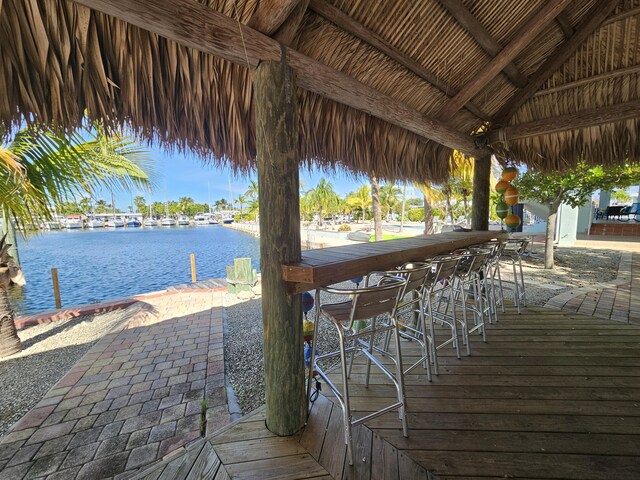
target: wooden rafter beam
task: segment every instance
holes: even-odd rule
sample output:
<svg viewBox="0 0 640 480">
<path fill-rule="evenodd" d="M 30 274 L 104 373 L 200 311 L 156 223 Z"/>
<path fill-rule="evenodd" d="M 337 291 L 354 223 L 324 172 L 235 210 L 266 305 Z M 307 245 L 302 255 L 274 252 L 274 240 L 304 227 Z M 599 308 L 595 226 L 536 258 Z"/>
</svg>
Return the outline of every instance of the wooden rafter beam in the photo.
<svg viewBox="0 0 640 480">
<path fill-rule="evenodd" d="M 251 28 L 267 35 L 272 35 L 285 21 L 296 7 L 301 0 L 261 0 L 258 4 L 257 8 L 247 24 Z"/>
<path fill-rule="evenodd" d="M 566 6 L 571 0 L 550 0 L 528 21 L 521 27 L 514 39 L 506 46 L 459 91 L 444 107 L 438 114 L 438 118 L 449 118 L 462 108 L 465 104 L 486 87 L 522 50 L 532 42 L 535 38 Z"/>
<path fill-rule="evenodd" d="M 624 10 L 606 19 L 601 25 L 604 26 L 633 16 L 640 15 L 640 6 Z"/>
<path fill-rule="evenodd" d="M 282 24 L 272 36 L 276 40 L 282 44 L 289 46 L 292 42 L 296 35 L 302 22 L 302 20 L 309 4 L 309 0 L 300 0 L 295 8 L 291 12 L 287 19 Z"/>
<path fill-rule="evenodd" d="M 640 65 L 635 65 L 627 67 L 581 79 L 545 89 L 543 90 L 539 90 L 534 93 L 533 97 L 536 97 L 550 94 L 585 85 L 599 81 L 610 79 L 622 76 L 640 73 Z"/>
<path fill-rule="evenodd" d="M 507 127 L 489 133 L 489 142 L 494 143 L 508 141 L 584 128 L 636 118 L 640 118 L 640 99 L 629 102 L 563 115 Z"/>
<path fill-rule="evenodd" d="M 74 0 L 75 2 L 157 34 L 190 48 L 254 69 L 261 60 L 282 61 L 283 56 L 295 72 L 299 86 L 328 99 L 338 102 L 410 131 L 424 138 L 461 151 L 471 156 L 486 153 L 486 149 L 477 148 L 473 138 L 468 134 L 460 132 L 442 122 L 429 117 L 414 109 L 343 73 L 291 49 L 286 49 L 276 41 L 210 8 L 192 0 L 173 0 L 165 2 L 154 0 Z"/>
<path fill-rule="evenodd" d="M 569 38 L 574 34 L 574 30 L 567 16 L 562 11 L 556 18 L 556 22 L 557 22 L 565 37 L 565 38 Z"/>
<path fill-rule="evenodd" d="M 445 82 L 429 71 L 416 61 L 392 45 L 380 36 L 356 21 L 337 8 L 323 0 L 311 0 L 309 4 L 309 9 L 337 26 L 343 30 L 375 48 L 434 86 L 450 98 L 456 93 Z M 488 120 L 487 115 L 472 103 L 467 103 L 466 108 L 473 114 L 483 120 Z"/>
<path fill-rule="evenodd" d="M 603 22 L 608 17 L 619 2 L 619 0 L 602 0 L 597 2 L 586 15 L 571 37 L 554 52 L 549 57 L 530 78 L 527 86 L 515 93 L 511 100 L 502 107 L 494 117 L 494 125 L 504 125 L 514 115 L 518 108 L 531 98 L 537 90 L 541 88 L 545 81 L 565 63 L 569 58 Z"/>
<path fill-rule="evenodd" d="M 503 47 L 493 38 L 489 32 L 465 6 L 461 0 L 438 0 L 457 21 L 491 57 L 497 56 Z M 512 62 L 508 62 L 502 71 L 515 86 L 522 87 L 526 85 L 527 79 L 517 68 Z"/>
</svg>

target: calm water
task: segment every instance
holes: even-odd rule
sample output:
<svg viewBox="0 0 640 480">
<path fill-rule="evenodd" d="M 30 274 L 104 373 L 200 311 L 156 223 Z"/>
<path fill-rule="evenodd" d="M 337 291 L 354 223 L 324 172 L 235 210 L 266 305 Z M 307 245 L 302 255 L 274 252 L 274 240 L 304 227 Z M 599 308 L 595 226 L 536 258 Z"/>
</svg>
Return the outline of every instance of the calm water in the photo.
<svg viewBox="0 0 640 480">
<path fill-rule="evenodd" d="M 20 243 L 20 258 L 27 282 L 21 293 L 18 287 L 12 287 L 12 296 L 17 314 L 23 314 L 55 309 L 50 269 L 57 267 L 63 306 L 83 304 L 164 289 L 168 286 L 191 281 L 189 253 L 195 253 L 198 279 L 205 279 L 226 277 L 225 267 L 232 264 L 235 257 L 252 257 L 254 268 L 259 269 L 259 240 L 253 236 L 220 226 L 200 226 L 196 227 L 185 227 L 144 229 L 140 228 L 60 231 L 47 232 Z"/>
</svg>

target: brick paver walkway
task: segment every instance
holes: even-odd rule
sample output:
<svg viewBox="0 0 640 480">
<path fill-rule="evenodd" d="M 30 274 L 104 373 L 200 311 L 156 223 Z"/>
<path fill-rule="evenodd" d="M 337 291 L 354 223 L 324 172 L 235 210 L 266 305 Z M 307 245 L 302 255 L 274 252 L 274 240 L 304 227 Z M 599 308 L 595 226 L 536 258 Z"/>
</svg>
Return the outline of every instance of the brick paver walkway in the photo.
<svg viewBox="0 0 640 480">
<path fill-rule="evenodd" d="M 134 325 L 155 322 L 151 325 L 129 327 L 102 337 L 82 358 L 11 431 L 0 440 L 0 480 L 11 480 L 43 478 L 51 480 L 73 479 L 126 478 L 127 473 L 155 461 L 201 436 L 201 425 L 206 425 L 206 431 L 211 432 L 229 423 L 224 374 L 221 292 L 204 291 L 173 294 L 150 299 L 135 320 Z M 206 401 L 206 416 L 201 412 Z"/>
<path fill-rule="evenodd" d="M 551 299 L 545 306 L 597 317 L 609 319 L 626 323 L 640 324 L 640 253 L 623 253 L 617 280 L 607 285 L 601 285 L 596 288 L 585 287 L 565 293 Z"/>
</svg>

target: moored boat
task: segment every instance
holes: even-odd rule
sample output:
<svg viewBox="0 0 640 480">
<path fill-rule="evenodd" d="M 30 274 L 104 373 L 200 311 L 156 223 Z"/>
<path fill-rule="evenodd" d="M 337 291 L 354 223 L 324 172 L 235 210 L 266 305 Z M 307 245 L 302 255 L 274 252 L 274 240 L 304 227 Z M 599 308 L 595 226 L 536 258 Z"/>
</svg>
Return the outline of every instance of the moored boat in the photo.
<svg viewBox="0 0 640 480">
<path fill-rule="evenodd" d="M 171 227 L 176 225 L 176 220 L 170 217 L 164 217 L 161 222 L 161 225 L 164 227 Z"/>
<path fill-rule="evenodd" d="M 135 219 L 129 219 L 126 223 L 126 227 L 133 228 L 137 228 L 142 226 L 142 221 L 141 223 L 138 219 L 134 218 Z"/>
<path fill-rule="evenodd" d="M 188 217 L 185 215 L 181 215 L 178 219 L 177 224 L 180 226 L 186 226 L 190 225 L 190 221 Z"/>
<path fill-rule="evenodd" d="M 154 227 L 158 226 L 158 221 L 150 217 L 146 217 L 148 218 L 144 219 L 143 224 L 144 227 Z"/>
<path fill-rule="evenodd" d="M 108 228 L 117 228 L 124 227 L 124 221 L 119 217 L 114 217 L 105 222 L 104 226 Z"/>
<path fill-rule="evenodd" d="M 81 215 L 68 215 L 65 221 L 65 228 L 68 229 L 81 229 L 83 228 L 83 224 L 82 217 Z"/>
<path fill-rule="evenodd" d="M 91 217 L 87 220 L 86 225 L 87 227 L 92 229 L 97 228 L 102 228 L 105 226 L 105 222 L 100 218 Z"/>
</svg>

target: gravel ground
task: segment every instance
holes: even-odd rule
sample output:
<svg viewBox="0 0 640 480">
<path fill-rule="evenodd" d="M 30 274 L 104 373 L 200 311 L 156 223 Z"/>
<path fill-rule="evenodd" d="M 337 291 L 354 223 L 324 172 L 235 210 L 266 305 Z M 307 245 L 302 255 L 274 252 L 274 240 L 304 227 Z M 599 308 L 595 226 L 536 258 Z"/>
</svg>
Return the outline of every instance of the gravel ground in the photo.
<svg viewBox="0 0 640 480">
<path fill-rule="evenodd" d="M 262 337 L 263 333 L 259 298 L 242 302 L 232 295 L 226 295 L 224 300 L 225 310 L 225 357 L 229 376 L 242 411 L 247 413 L 264 404 Z M 571 289 L 614 280 L 617 275 L 621 254 L 612 250 L 594 250 L 563 248 L 558 248 L 555 253 L 555 268 L 551 270 L 544 270 L 543 247 L 535 244 L 530 256 L 525 257 L 523 264 L 528 305 L 542 306 L 551 298 Z M 336 335 L 328 322 L 322 322 L 319 334 L 319 352 L 326 352 L 336 348 Z M 508 280 L 513 276 L 503 267 L 503 280 Z M 345 282 L 343 288 L 351 288 L 353 284 Z M 314 310 L 309 313 L 309 319 L 313 318 Z"/>
<path fill-rule="evenodd" d="M 69 320 L 42 324 L 19 331 L 19 335 L 24 349 L 20 353 L 0 360 L 0 433 L 0 437 L 18 420 L 39 402 L 50 388 L 62 378 L 66 373 L 86 352 L 95 342 L 106 334 L 123 325 L 131 314 L 131 310 L 124 309 L 111 312 L 74 318 Z"/>
</svg>

